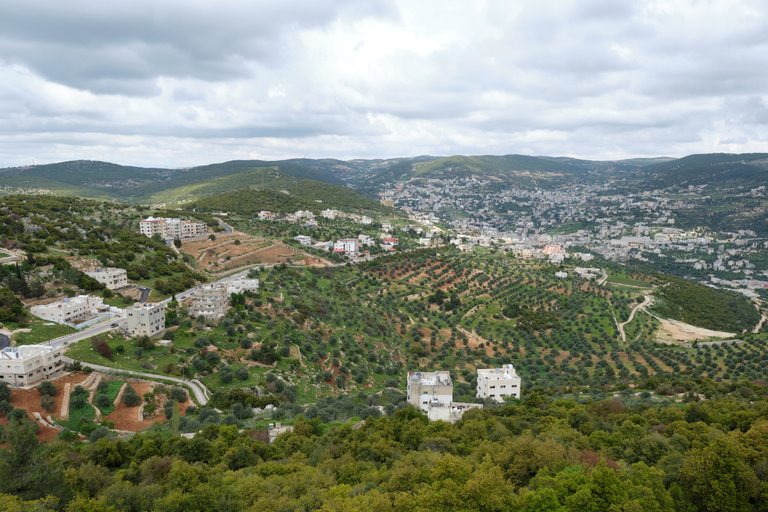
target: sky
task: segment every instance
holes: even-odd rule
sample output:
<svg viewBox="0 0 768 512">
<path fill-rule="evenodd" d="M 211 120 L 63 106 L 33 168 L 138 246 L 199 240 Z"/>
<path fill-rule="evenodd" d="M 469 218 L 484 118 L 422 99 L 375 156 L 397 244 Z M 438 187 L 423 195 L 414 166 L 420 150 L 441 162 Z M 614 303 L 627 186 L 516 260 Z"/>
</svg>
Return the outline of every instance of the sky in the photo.
<svg viewBox="0 0 768 512">
<path fill-rule="evenodd" d="M 332 158 L 389 158 L 424 155 L 518 154 L 564 156 L 599 160 L 719 152 L 768 152 L 768 3 L 764 0 L 439 0 L 132 0 L 128 2 L 0 0 L 0 168 L 83 159 L 152 167 L 184 167 L 237 159 Z"/>
</svg>

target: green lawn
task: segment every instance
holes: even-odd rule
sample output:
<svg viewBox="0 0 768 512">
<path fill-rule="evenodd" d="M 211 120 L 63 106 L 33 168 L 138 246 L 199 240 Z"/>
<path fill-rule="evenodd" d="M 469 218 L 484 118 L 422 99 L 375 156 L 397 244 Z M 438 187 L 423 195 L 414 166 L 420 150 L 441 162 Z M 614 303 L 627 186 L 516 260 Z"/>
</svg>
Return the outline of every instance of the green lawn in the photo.
<svg viewBox="0 0 768 512">
<path fill-rule="evenodd" d="M 29 332 L 24 332 L 13 335 L 12 339 L 19 345 L 37 344 L 62 336 L 76 332 L 74 328 L 64 325 L 35 318 L 35 319 L 25 327 L 32 330 Z M 9 321 L 6 325 L 9 329 L 15 329 Z"/>
</svg>

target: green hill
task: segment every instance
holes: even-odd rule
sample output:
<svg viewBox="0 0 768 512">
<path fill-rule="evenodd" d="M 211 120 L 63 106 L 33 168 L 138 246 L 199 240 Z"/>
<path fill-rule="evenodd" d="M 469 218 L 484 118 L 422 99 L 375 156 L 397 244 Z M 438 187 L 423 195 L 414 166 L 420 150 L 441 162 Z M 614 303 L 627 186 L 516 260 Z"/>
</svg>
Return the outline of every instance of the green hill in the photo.
<svg viewBox="0 0 768 512">
<path fill-rule="evenodd" d="M 262 210 L 282 212 L 290 212 L 298 210 L 309 210 L 317 213 L 321 210 L 331 208 L 347 211 L 373 211 L 390 215 L 397 215 L 396 210 L 380 205 L 377 201 L 346 187 L 314 180 L 303 179 L 285 175 L 275 170 L 264 170 L 264 190 L 260 190 L 262 173 L 242 173 L 233 177 L 222 178 L 220 182 L 200 186 L 201 189 L 209 191 L 216 187 L 225 188 L 233 183 L 233 179 L 241 179 L 240 186 L 246 185 L 250 188 L 242 188 L 207 197 L 203 200 L 186 203 L 183 207 L 203 211 L 232 211 L 242 215 L 253 215 Z"/>
</svg>

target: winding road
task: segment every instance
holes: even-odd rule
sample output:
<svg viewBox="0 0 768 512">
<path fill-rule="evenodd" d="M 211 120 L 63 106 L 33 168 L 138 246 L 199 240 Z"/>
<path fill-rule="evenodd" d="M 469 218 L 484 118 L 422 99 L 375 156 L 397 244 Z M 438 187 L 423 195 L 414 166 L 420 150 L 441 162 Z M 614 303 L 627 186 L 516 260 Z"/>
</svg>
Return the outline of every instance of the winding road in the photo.
<svg viewBox="0 0 768 512">
<path fill-rule="evenodd" d="M 622 341 L 626 342 L 626 336 L 624 330 L 624 326 L 632 321 L 637 310 L 643 308 L 651 303 L 653 297 L 649 295 L 650 296 L 645 296 L 645 300 L 641 303 L 636 304 L 632 309 L 628 320 L 622 323 L 617 323 L 618 329 L 622 339 Z"/>
<path fill-rule="evenodd" d="M 202 406 L 208 402 L 209 390 L 198 380 L 187 380 L 165 375 L 152 374 L 114 368 L 90 363 L 80 362 L 85 366 L 92 368 L 101 372 L 109 372 L 126 374 L 156 380 L 167 380 L 187 386 L 191 389 L 195 396 L 196 401 Z M 74 362 L 73 358 L 61 357 L 65 362 L 70 363 Z"/>
</svg>

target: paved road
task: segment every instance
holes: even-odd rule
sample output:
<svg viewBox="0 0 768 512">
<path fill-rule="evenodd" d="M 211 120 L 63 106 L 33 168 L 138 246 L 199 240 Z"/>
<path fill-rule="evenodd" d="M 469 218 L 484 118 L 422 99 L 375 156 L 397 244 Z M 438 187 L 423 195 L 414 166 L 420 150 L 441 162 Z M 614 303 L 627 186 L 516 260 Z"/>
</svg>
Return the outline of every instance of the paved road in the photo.
<svg viewBox="0 0 768 512">
<path fill-rule="evenodd" d="M 60 347 L 68 345 L 77 341 L 110 331 L 117 329 L 126 324 L 127 320 L 124 318 L 115 318 L 93 327 L 83 329 L 74 333 L 57 338 L 41 343 L 39 345 L 46 345 L 54 347 Z M 117 325 L 113 327 L 114 324 L 118 324 Z"/>
<path fill-rule="evenodd" d="M 207 388 L 198 380 L 191 381 L 170 376 L 139 372 L 127 370 L 117 369 L 105 366 L 82 362 L 83 365 L 103 372 L 112 372 L 132 375 L 152 379 L 161 379 L 174 382 L 188 386 L 194 394 L 197 402 L 202 406 L 208 402 L 207 394 Z M 66 362 L 72 362 L 73 360 L 66 357 L 61 358 Z"/>
<path fill-rule="evenodd" d="M 228 234 L 233 232 L 233 230 L 230 226 L 223 222 L 220 218 L 216 218 L 217 222 L 218 220 L 219 225 L 225 229 L 225 233 Z"/>
</svg>

